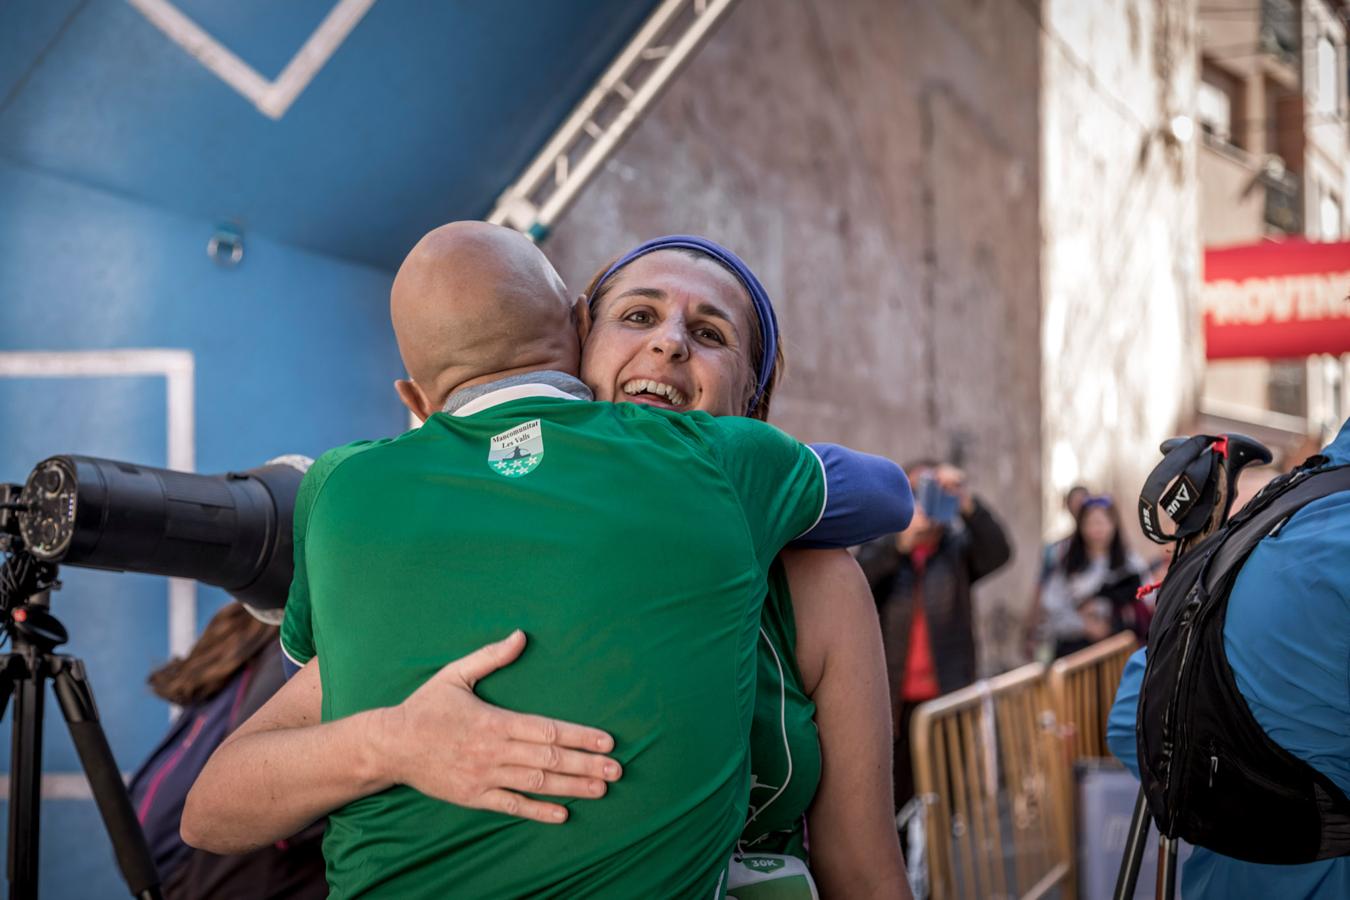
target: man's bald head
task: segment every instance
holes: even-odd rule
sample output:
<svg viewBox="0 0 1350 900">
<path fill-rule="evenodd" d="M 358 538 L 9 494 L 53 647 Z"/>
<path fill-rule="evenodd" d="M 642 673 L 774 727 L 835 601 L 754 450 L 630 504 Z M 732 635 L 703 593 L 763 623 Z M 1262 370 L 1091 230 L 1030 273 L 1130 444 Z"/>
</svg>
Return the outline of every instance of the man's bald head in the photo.
<svg viewBox="0 0 1350 900">
<path fill-rule="evenodd" d="M 565 286 L 542 252 L 522 234 L 504 227 L 468 221 L 446 224 L 423 237 L 406 258 L 396 276 L 391 293 L 391 317 L 404 366 L 433 412 L 439 409 L 451 391 L 468 383 L 532 370 L 553 369 L 576 374 L 579 357 L 579 343 Z"/>
</svg>

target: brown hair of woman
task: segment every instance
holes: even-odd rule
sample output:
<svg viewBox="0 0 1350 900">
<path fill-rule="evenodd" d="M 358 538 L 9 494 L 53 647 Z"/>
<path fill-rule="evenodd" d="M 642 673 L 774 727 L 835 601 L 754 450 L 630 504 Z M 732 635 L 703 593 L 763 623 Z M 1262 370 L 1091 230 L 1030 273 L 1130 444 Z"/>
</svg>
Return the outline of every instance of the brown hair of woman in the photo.
<svg viewBox="0 0 1350 900">
<path fill-rule="evenodd" d="M 149 675 L 148 683 L 155 694 L 165 700 L 183 706 L 201 702 L 210 698 L 224 688 L 238 671 L 262 650 L 278 639 L 279 628 L 258 621 L 239 604 L 232 602 L 221 609 L 210 621 L 200 638 L 185 657 L 173 659 Z"/>
</svg>

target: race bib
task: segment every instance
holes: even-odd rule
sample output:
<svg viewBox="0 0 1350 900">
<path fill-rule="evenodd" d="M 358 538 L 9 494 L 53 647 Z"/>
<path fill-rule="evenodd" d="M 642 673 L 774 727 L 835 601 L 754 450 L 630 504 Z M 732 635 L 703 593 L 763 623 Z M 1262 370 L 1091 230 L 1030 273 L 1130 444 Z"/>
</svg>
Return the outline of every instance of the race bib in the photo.
<svg viewBox="0 0 1350 900">
<path fill-rule="evenodd" d="M 729 862 L 726 895 L 729 900 L 820 900 L 815 885 L 806 864 L 797 857 L 772 854 L 734 854 Z"/>
</svg>

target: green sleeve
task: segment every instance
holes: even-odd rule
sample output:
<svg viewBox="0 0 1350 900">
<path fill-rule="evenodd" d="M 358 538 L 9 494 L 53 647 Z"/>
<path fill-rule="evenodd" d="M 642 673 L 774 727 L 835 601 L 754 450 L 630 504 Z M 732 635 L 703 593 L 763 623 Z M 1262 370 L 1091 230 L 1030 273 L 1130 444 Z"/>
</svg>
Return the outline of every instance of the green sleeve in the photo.
<svg viewBox="0 0 1350 900">
<path fill-rule="evenodd" d="M 357 451 L 371 445 L 370 442 L 359 442 L 327 451 L 313 463 L 302 480 L 296 499 L 293 517 L 294 570 L 280 631 L 283 652 L 295 665 L 302 666 L 317 654 L 312 622 L 312 604 L 309 590 L 306 557 L 306 533 L 314 503 L 326 480 L 341 462 Z"/>
<path fill-rule="evenodd" d="M 740 497 L 757 554 L 766 567 L 784 546 L 813 527 L 823 514 L 826 497 L 824 469 L 820 459 L 811 449 L 773 426 L 752 419 L 737 417 L 704 418 L 700 424 L 731 484 Z"/>
</svg>

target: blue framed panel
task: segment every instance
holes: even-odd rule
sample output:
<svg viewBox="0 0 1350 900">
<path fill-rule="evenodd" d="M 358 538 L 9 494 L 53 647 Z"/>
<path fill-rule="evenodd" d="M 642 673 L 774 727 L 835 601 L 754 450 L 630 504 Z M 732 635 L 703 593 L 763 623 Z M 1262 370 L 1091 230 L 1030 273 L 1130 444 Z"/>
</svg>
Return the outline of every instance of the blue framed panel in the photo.
<svg viewBox="0 0 1350 900">
<path fill-rule="evenodd" d="M 146 575 L 104 572 L 67 567 L 61 570 L 62 589 L 52 592 L 52 610 L 67 627 L 72 640 L 59 650 L 84 659 L 105 731 L 120 768 L 129 772 L 152 750 L 168 723 L 169 706 L 151 695 L 144 681 L 150 670 L 168 659 L 167 580 Z M 167 418 L 164 377 L 47 378 L 0 377 L 0 417 L 7 438 L 0 445 L 0 480 L 22 482 L 37 461 L 59 453 L 76 453 L 137 461 L 160 466 L 166 464 Z M 41 876 L 45 896 L 115 896 L 126 891 L 120 884 L 111 849 L 92 799 L 43 800 Z M 64 776 L 68 784 L 81 767 L 54 698 L 48 690 L 44 735 L 44 775 Z M 8 715 L 0 725 L 0 773 L 9 772 L 11 719 Z"/>
<path fill-rule="evenodd" d="M 316 456 L 327 448 L 359 438 L 382 437 L 405 430 L 407 418 L 391 386 L 402 370 L 388 322 L 389 273 L 304 251 L 245 231 L 245 258 L 233 269 L 217 265 L 205 253 L 215 222 L 189 219 L 85 186 L 0 162 L 0 352 L 171 349 L 189 352 L 194 360 L 195 454 L 197 471 L 210 473 L 252 467 L 284 452 Z M 53 609 L 73 633 L 68 651 L 87 660 L 100 711 L 120 768 L 136 769 L 168 727 L 168 706 L 150 695 L 144 678 L 168 657 L 167 579 L 64 568 L 64 588 L 53 596 Z M 76 452 L 156 466 L 167 465 L 166 381 L 162 376 L 82 378 L 0 378 L 0 481 L 22 481 L 37 461 L 55 453 Z M 109 847 L 91 800 L 44 798 L 42 894 L 45 900 L 124 896 Z M 79 767 L 55 705 L 48 704 L 45 771 L 50 774 L 77 772 Z M 198 587 L 198 628 L 228 598 L 220 591 Z M 7 726 L 0 733 L 0 761 L 8 764 Z"/>
</svg>

